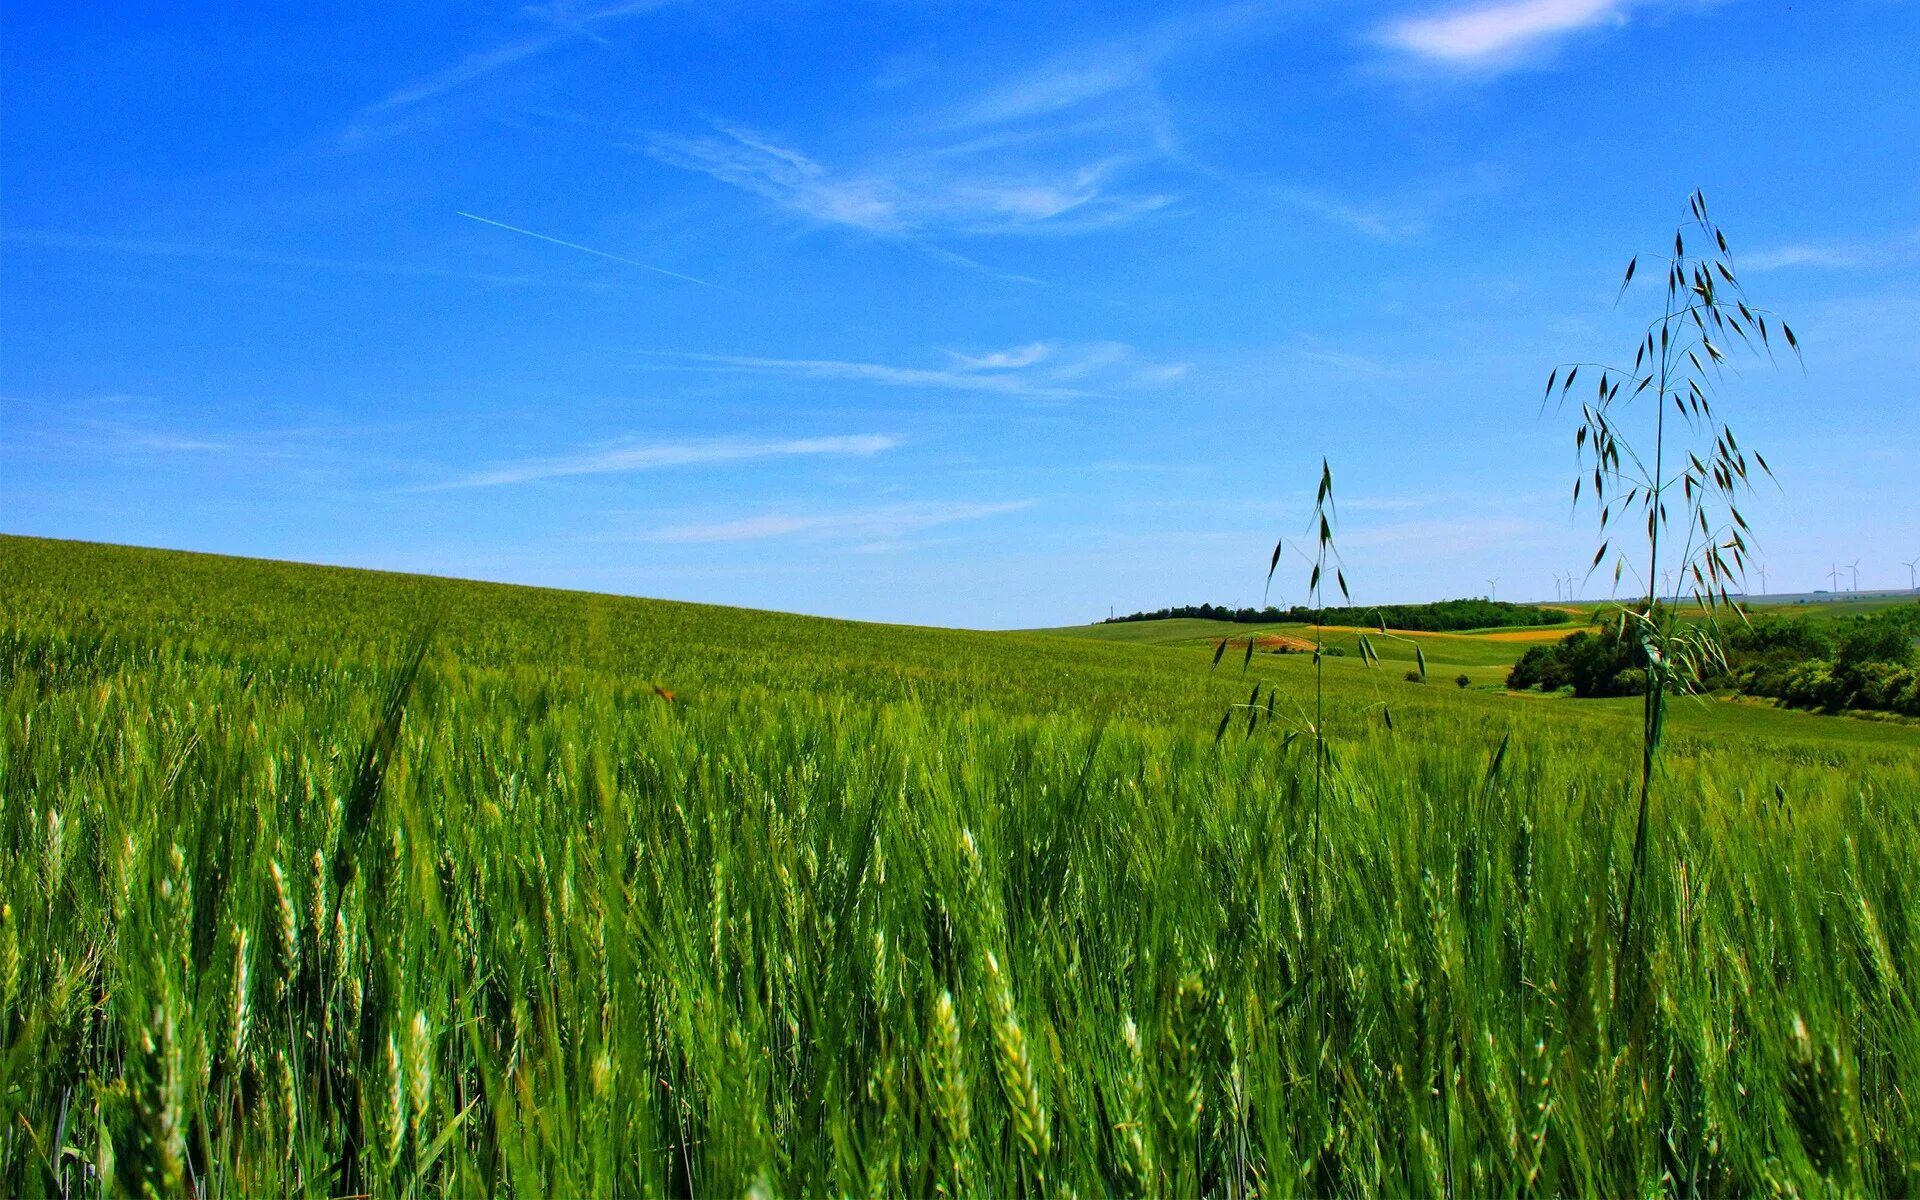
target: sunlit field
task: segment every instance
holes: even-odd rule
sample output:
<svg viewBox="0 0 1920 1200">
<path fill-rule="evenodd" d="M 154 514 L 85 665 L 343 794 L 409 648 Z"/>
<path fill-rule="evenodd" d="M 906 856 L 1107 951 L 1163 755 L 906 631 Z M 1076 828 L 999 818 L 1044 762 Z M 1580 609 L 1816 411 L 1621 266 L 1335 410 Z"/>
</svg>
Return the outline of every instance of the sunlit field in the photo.
<svg viewBox="0 0 1920 1200">
<path fill-rule="evenodd" d="M 1620 990 L 1615 957 L 1635 755 L 1626 707 L 1511 696 L 1342 661 L 1330 672 L 1329 769 L 1315 790 L 1306 655 L 1257 655 L 1252 671 L 1283 698 L 1274 718 L 1215 740 L 1215 719 L 1251 685 L 1200 647 L 896 628 L 345 571 L 6 538 L 0 542 L 0 978 L 7 1193 L 310 1194 L 1248 1194 L 1911 1190 L 1920 1175 L 1920 1030 L 1910 989 L 1920 967 L 1920 739 L 1912 728 L 1717 704 L 1680 704 L 1650 854 L 1651 960 L 1643 985 Z"/>
</svg>

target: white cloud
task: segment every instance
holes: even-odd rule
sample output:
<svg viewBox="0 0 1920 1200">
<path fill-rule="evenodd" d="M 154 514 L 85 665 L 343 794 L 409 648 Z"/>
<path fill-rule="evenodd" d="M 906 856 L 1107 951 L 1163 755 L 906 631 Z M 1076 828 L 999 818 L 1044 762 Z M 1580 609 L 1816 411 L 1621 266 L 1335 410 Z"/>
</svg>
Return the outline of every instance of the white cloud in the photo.
<svg viewBox="0 0 1920 1200">
<path fill-rule="evenodd" d="M 1920 229 L 1901 235 L 1875 241 L 1794 243 L 1738 255 L 1736 262 L 1741 270 L 1758 272 L 1797 267 L 1836 269 L 1856 268 L 1889 261 L 1904 262 L 1920 251 Z"/>
<path fill-rule="evenodd" d="M 228 443 L 161 431 L 143 430 L 111 425 L 110 430 L 119 447 L 132 450 L 166 453 L 217 453 L 226 451 L 231 448 Z"/>
<path fill-rule="evenodd" d="M 878 233 L 902 233 L 909 228 L 894 187 L 885 180 L 836 174 L 798 151 L 782 147 L 751 131 L 720 124 L 718 137 L 691 138 L 663 135 L 654 137 L 650 148 L 654 156 L 669 165 L 700 172 L 812 218 Z"/>
<path fill-rule="evenodd" d="M 359 119 L 342 134 L 341 141 L 349 145 L 401 127 L 392 121 L 397 113 L 454 92 L 522 62 L 533 60 L 576 40 L 604 41 L 596 27 L 663 7 L 674 0 L 632 0 L 622 3 L 590 8 L 559 2 L 521 7 L 520 14 L 541 23 L 543 29 L 470 54 L 450 66 L 403 85 L 360 111 Z"/>
<path fill-rule="evenodd" d="M 428 100 L 555 48 L 564 40 L 564 34 L 545 33 L 508 42 L 470 55 L 454 65 L 400 87 L 382 99 L 366 107 L 362 116 L 374 116 Z"/>
<path fill-rule="evenodd" d="M 1830 268 L 1844 268 L 1858 265 L 1861 257 L 1851 248 L 1832 245 L 1792 244 L 1742 255 L 1739 262 L 1741 268 L 1752 271 L 1765 271 L 1798 266 L 1810 266 Z"/>
<path fill-rule="evenodd" d="M 604 250 L 530 230 L 464 211 L 457 211 L 454 215 L 482 224 L 544 242 L 702 286 L 716 287 L 708 281 L 635 260 Z"/>
<path fill-rule="evenodd" d="M 781 440 L 716 439 L 642 443 L 560 457 L 528 460 L 508 464 L 421 490 L 440 490 L 500 486 L 561 477 L 639 471 L 688 466 L 713 465 L 782 457 L 825 455 L 868 457 L 898 446 L 899 440 L 888 435 L 868 434 Z"/>
<path fill-rule="evenodd" d="M 809 519 L 777 514 L 768 514 L 728 521 L 683 524 L 663 527 L 642 535 L 640 540 L 676 543 L 701 543 L 764 539 L 797 533 L 809 527 Z"/>
<path fill-rule="evenodd" d="M 1034 365 L 1048 356 L 1052 348 L 1045 342 L 1034 342 L 1021 347 L 974 356 L 950 350 L 944 351 L 957 367 L 969 371 L 1017 369 Z"/>
<path fill-rule="evenodd" d="M 709 134 L 660 133 L 651 140 L 650 151 L 661 162 L 708 175 L 806 219 L 918 242 L 953 236 L 1085 234 L 1126 225 L 1175 205 L 1196 167 L 1181 154 L 1165 103 L 1158 94 L 1156 72 L 1169 60 L 1263 33 L 1279 7 L 1268 0 L 1248 0 L 1177 17 L 1037 60 L 955 100 L 949 97 L 921 113 L 901 112 L 889 120 L 885 145 L 862 139 L 858 154 L 835 156 L 719 121 Z M 944 70 L 915 59 L 909 72 L 885 71 L 882 82 L 889 88 L 968 70 L 964 63 Z"/>
<path fill-rule="evenodd" d="M 1042 118 L 1125 93 L 1145 93 L 1154 89 L 1156 69 L 1172 58 L 1267 35 L 1282 7 L 1267 0 L 1244 0 L 1180 14 L 1143 28 L 1056 55 L 989 88 L 951 113 L 947 122 L 954 126 L 1002 124 Z"/>
<path fill-rule="evenodd" d="M 1563 37 L 1597 27 L 1625 25 L 1629 9 L 1645 0 L 1496 0 L 1389 23 L 1378 31 L 1378 38 L 1389 46 L 1427 60 L 1454 67 L 1475 68 L 1506 65 Z"/>
<path fill-rule="evenodd" d="M 861 509 L 798 514 L 774 512 L 724 521 L 670 525 L 640 534 L 638 540 L 667 543 L 707 543 L 756 540 L 802 535 L 823 540 L 855 539 L 865 542 L 883 542 L 928 528 L 996 516 L 1029 507 L 1031 500 L 978 503 L 909 503 Z"/>
<path fill-rule="evenodd" d="M 606 285 L 596 282 L 479 272 L 408 263 L 368 261 L 286 254 L 221 246 L 142 239 L 114 238 L 26 229 L 10 229 L 0 233 L 0 240 L 41 247 L 82 252 L 233 263 L 246 266 L 445 280 L 503 287 L 546 286 L 600 290 Z"/>
<path fill-rule="evenodd" d="M 1052 61 L 994 87 L 960 109 L 949 120 L 956 127 L 1006 123 L 1054 114 L 1127 89 L 1142 87 L 1150 82 L 1150 71 L 1159 55 L 1114 45 L 1089 54 Z"/>
<path fill-rule="evenodd" d="M 1377 241 L 1400 241 L 1418 234 L 1425 228 L 1425 220 L 1418 216 L 1358 205 L 1318 190 L 1299 188 L 1284 188 L 1279 194 L 1279 200 L 1328 222 Z"/>
<path fill-rule="evenodd" d="M 660 361 L 646 364 L 657 368 L 766 374 L 808 380 L 836 380 L 865 382 L 888 386 L 939 389 L 1067 399 L 1086 394 L 1079 390 L 1047 385 L 1016 373 L 906 367 L 846 360 L 798 359 L 684 353 L 660 356 Z"/>
<path fill-rule="evenodd" d="M 883 156 L 855 168 L 834 168 L 754 131 L 722 123 L 711 137 L 655 136 L 649 145 L 652 155 L 668 165 L 705 174 L 809 219 L 888 236 L 1080 233 L 1122 225 L 1174 202 L 1165 192 L 1116 192 L 1113 181 L 1129 164 L 1127 157 L 1109 156 L 1092 161 L 1065 164 L 1039 161 L 981 163 L 934 150 Z"/>
<path fill-rule="evenodd" d="M 1415 559 L 1441 558 L 1469 551 L 1506 547 L 1519 542 L 1524 543 L 1541 535 L 1545 526 L 1534 520 L 1515 517 L 1479 517 L 1463 515 L 1446 519 L 1422 519 L 1358 528 L 1342 533 L 1338 539 L 1341 549 L 1394 548 L 1398 554 Z"/>
<path fill-rule="evenodd" d="M 1175 381 L 1186 373 L 1189 364 L 1158 364 L 1144 361 L 1132 347 L 1116 341 L 1064 345 L 1036 342 L 1017 347 L 975 355 L 944 351 L 952 365 L 944 368 L 907 366 L 832 359 L 799 359 L 690 353 L 656 353 L 644 364 L 650 368 L 773 375 L 802 380 L 851 381 L 888 386 L 984 393 L 1060 400 L 1099 395 L 1101 388 L 1152 386 Z"/>
<path fill-rule="evenodd" d="M 1396 377 L 1403 372 L 1374 357 L 1328 343 L 1325 339 L 1310 333 L 1303 332 L 1298 335 L 1299 346 L 1294 352 L 1299 358 L 1326 366 L 1348 375 L 1370 379 L 1382 379 Z"/>
<path fill-rule="evenodd" d="M 0 408 L 23 407 L 32 414 L 32 420 L 16 420 L 23 440 L 82 455 L 132 459 L 206 457 L 236 462 L 267 460 L 313 461 L 322 444 L 338 436 L 334 431 L 310 425 L 273 428 L 182 428 L 168 424 L 173 406 L 140 395 L 109 394 L 70 401 L 0 395 Z M 108 419 L 91 415 L 104 409 L 128 419 Z"/>
</svg>

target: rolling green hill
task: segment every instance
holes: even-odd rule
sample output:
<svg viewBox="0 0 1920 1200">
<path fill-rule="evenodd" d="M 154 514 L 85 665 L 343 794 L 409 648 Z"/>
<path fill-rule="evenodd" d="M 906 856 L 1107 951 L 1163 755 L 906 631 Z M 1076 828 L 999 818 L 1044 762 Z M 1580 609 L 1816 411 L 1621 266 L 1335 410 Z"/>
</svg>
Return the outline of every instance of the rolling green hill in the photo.
<svg viewBox="0 0 1920 1200">
<path fill-rule="evenodd" d="M 862 702 L 921 700 L 948 708 L 985 707 L 1015 716 L 1073 713 L 1173 729 L 1210 729 L 1224 706 L 1246 697 L 1240 664 L 1247 626 L 1194 620 L 1134 622 L 1005 633 L 890 626 L 685 603 L 177 552 L 0 536 L 0 587 L 23 638 L 37 630 L 77 633 L 76 645 L 171 646 L 220 663 L 338 661 L 369 671 L 400 656 L 417 630 L 432 629 L 435 649 L 464 667 L 544 674 L 560 680 L 613 680 L 629 688 L 664 687 L 686 704 L 802 693 Z M 1364 727 L 1389 705 L 1408 736 L 1423 730 L 1422 720 L 1500 723 L 1524 701 L 1496 689 L 1506 670 L 1535 639 L 1564 636 L 1565 627 L 1470 634 L 1408 634 L 1371 638 L 1386 667 L 1366 668 L 1353 651 L 1351 631 L 1328 634 L 1347 656 L 1327 661 L 1337 721 Z M 1743 704 L 1702 703 L 1675 709 L 1679 728 L 1845 744 L 1920 745 L 1920 730 L 1846 722 Z M 1256 652 L 1246 679 L 1271 681 L 1297 706 L 1312 670 L 1305 656 Z M 1623 709 L 1583 702 L 1550 710 L 1566 722 L 1617 725 Z M 1431 683 L 1411 686 L 1399 676 L 1415 664 L 1414 644 L 1426 655 Z M 1223 635 L 1235 646 L 1219 670 L 1208 669 L 1214 647 Z M 1254 636 L 1312 635 L 1307 626 L 1262 626 Z M 1450 682 L 1464 670 L 1478 687 L 1461 693 Z"/>
<path fill-rule="evenodd" d="M 1441 680 L 1502 641 L 1445 635 L 1425 640 L 1434 683 L 1348 657 L 1326 660 L 1325 757 L 1316 754 L 1311 656 L 1261 654 L 1214 669 L 1207 630 L 1165 630 L 1171 641 L 899 628 L 499 585 L 0 537 L 0 1169 L 0 1194 L 59 1194 L 61 1179 L 109 1192 L 348 1195 L 1380 1193 L 1906 1192 L 1920 1154 L 1920 1038 L 1903 1015 L 1920 963 L 1920 730 L 1714 702 L 1676 706 L 1649 852 L 1646 943 L 1621 956 L 1618 928 L 1639 714 L 1624 704 L 1521 697 Z"/>
</svg>

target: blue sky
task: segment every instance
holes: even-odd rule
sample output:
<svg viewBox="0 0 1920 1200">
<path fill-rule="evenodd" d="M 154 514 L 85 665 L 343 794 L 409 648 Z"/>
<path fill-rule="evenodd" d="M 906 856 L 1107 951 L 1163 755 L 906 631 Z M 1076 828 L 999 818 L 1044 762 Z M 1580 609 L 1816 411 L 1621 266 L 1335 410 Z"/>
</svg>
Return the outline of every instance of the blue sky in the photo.
<svg viewBox="0 0 1920 1200">
<path fill-rule="evenodd" d="M 1920 5 L 1898 0 L 1434 0 L 1430 3 L 1023 4 L 706 2 L 307 6 L 12 3 L 0 21 L 0 530 L 428 572 L 887 620 L 996 627 L 1069 623 L 1169 603 L 1256 602 L 1272 538 L 1302 532 L 1321 455 L 1336 471 L 1347 576 L 1364 602 L 1481 594 L 1543 599 L 1592 553 L 1591 515 L 1570 513 L 1571 425 L 1538 409 L 1546 370 L 1563 360 L 1631 356 L 1639 308 L 1612 304 L 1626 257 L 1663 246 L 1697 185 L 1734 241 L 1749 293 L 1796 324 L 1806 369 L 1743 366 L 1723 401 L 1784 482 L 1751 505 L 1773 591 L 1825 586 L 1829 563 L 1859 559 L 1862 587 L 1903 585 L 1920 545 L 1913 463 L 1920 446 Z M 1274 599 L 1301 600 L 1301 570 L 1283 566 Z"/>
</svg>

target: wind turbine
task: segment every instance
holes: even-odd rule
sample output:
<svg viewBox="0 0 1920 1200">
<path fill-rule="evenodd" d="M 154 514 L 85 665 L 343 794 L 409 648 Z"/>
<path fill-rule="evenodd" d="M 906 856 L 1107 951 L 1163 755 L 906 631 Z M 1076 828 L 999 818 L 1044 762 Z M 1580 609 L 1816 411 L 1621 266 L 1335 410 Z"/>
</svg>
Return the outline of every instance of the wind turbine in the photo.
<svg viewBox="0 0 1920 1200">
<path fill-rule="evenodd" d="M 1920 584 L 1916 584 L 1916 565 L 1920 563 L 1920 559 L 1908 560 L 1902 564 L 1908 567 L 1910 575 L 1910 590 L 1916 590 L 1916 588 L 1920 588 Z"/>
<path fill-rule="evenodd" d="M 1497 589 L 1498 577 L 1494 577 L 1486 580 L 1489 585 L 1489 600 L 1497 599 Z"/>
<path fill-rule="evenodd" d="M 1830 581 L 1834 591 L 1838 592 L 1838 572 L 1837 563 L 1831 566 L 1829 574 Z"/>
<path fill-rule="evenodd" d="M 1761 596 L 1768 595 L 1767 574 L 1767 570 L 1764 563 L 1759 566 L 1758 574 L 1759 572 L 1762 587 Z"/>
<path fill-rule="evenodd" d="M 1858 583 L 1858 568 L 1860 560 L 1855 559 L 1850 565 L 1850 570 L 1852 573 L 1852 589 L 1856 594 L 1859 590 Z"/>
</svg>

